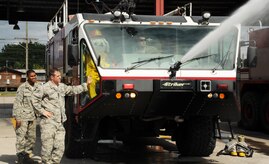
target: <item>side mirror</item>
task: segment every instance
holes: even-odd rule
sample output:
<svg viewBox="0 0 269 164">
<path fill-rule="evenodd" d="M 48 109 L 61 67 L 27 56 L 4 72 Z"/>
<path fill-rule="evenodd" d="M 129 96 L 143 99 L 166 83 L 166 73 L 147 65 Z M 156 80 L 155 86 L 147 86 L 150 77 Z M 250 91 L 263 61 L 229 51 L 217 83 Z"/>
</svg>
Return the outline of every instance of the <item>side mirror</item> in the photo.
<svg viewBox="0 0 269 164">
<path fill-rule="evenodd" d="M 240 41 L 240 47 L 243 47 L 248 46 L 247 49 L 247 58 L 243 60 L 242 61 L 242 65 L 248 67 L 256 67 L 257 59 L 257 52 L 256 41 L 254 40 L 251 40 L 247 41 Z"/>
<path fill-rule="evenodd" d="M 257 59 L 257 47 L 255 47 L 249 46 L 247 50 L 247 66 L 250 67 L 256 67 Z"/>
<path fill-rule="evenodd" d="M 68 65 L 72 67 L 72 66 L 76 66 L 78 63 L 78 45 L 76 44 L 69 44 L 68 47 Z"/>
</svg>

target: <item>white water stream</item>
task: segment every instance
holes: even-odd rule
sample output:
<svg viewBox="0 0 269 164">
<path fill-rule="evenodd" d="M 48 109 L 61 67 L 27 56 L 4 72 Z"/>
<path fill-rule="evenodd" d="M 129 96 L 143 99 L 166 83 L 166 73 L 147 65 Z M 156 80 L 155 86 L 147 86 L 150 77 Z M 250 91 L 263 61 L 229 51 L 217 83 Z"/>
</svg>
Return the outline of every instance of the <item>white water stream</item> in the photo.
<svg viewBox="0 0 269 164">
<path fill-rule="evenodd" d="M 228 18 L 223 22 L 222 23 L 220 27 L 210 33 L 199 42 L 191 49 L 188 52 L 181 60 L 181 64 L 197 56 L 199 53 L 204 51 L 210 44 L 214 43 L 226 33 L 235 25 L 249 23 L 247 24 L 251 24 L 257 22 L 261 19 L 267 17 L 269 17 L 269 0 L 249 0 L 248 2 L 239 8 Z"/>
</svg>

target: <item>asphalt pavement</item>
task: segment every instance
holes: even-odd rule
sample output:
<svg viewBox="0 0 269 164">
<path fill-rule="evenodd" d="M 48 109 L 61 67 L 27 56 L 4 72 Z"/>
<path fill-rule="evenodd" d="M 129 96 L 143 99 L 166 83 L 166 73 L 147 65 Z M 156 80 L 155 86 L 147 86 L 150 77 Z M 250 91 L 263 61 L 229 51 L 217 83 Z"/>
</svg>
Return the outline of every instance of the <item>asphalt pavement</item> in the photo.
<svg viewBox="0 0 269 164">
<path fill-rule="evenodd" d="M 13 108 L 13 103 L 15 98 L 12 96 L 0 96 L 0 118 L 10 118 L 12 114 L 11 112 L 12 106 Z"/>
</svg>

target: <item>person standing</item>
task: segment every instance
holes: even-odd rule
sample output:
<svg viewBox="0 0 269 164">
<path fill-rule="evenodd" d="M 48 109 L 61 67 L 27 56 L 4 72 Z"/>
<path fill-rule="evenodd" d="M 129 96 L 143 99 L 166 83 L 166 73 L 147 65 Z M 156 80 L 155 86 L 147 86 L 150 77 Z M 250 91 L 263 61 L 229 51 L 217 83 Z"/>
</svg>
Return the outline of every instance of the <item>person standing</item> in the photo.
<svg viewBox="0 0 269 164">
<path fill-rule="evenodd" d="M 34 91 L 41 83 L 37 82 L 37 78 L 35 71 L 31 70 L 26 71 L 27 81 L 20 85 L 17 91 L 15 99 L 13 106 L 13 111 L 12 115 L 15 120 L 16 145 L 16 150 L 18 158 L 18 163 L 21 164 L 26 163 L 24 164 L 37 163 L 31 158 L 33 155 L 33 151 L 36 139 L 36 119 L 37 117 L 35 112 L 31 103 L 32 96 Z"/>
<path fill-rule="evenodd" d="M 72 95 L 77 94 L 88 91 L 87 85 L 91 84 L 91 77 L 87 77 L 87 82 L 77 86 L 69 86 L 61 82 L 61 74 L 58 69 L 55 68 L 50 70 L 49 75 L 49 81 L 45 83 L 45 84 L 35 91 L 32 101 L 34 108 L 40 113 L 41 117 L 40 125 L 41 135 L 41 159 L 43 164 L 60 164 L 63 155 L 65 147 L 64 148 L 65 130 L 63 124 L 67 119 L 65 112 L 65 95 Z"/>
</svg>

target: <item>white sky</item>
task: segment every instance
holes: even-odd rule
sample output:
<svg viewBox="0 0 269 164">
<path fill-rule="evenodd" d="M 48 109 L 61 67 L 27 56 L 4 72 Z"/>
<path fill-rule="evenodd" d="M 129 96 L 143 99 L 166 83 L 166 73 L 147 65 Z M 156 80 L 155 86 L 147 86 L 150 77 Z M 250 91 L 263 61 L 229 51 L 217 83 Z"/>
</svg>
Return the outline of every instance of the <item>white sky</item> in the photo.
<svg viewBox="0 0 269 164">
<path fill-rule="evenodd" d="M 8 21 L 0 21 L 0 52 L 2 48 L 2 47 L 7 44 L 17 43 L 21 42 L 25 42 L 26 34 L 26 22 L 22 21 L 19 21 L 18 24 L 20 28 L 20 30 L 13 30 L 13 26 L 15 25 L 9 25 Z M 29 41 L 31 38 L 38 39 L 31 42 L 38 42 L 43 44 L 47 44 L 46 43 L 48 39 L 47 34 L 47 26 L 48 22 L 32 22 L 28 21 L 28 35 Z M 15 39 L 17 38 L 23 38 L 21 39 Z"/>
</svg>

